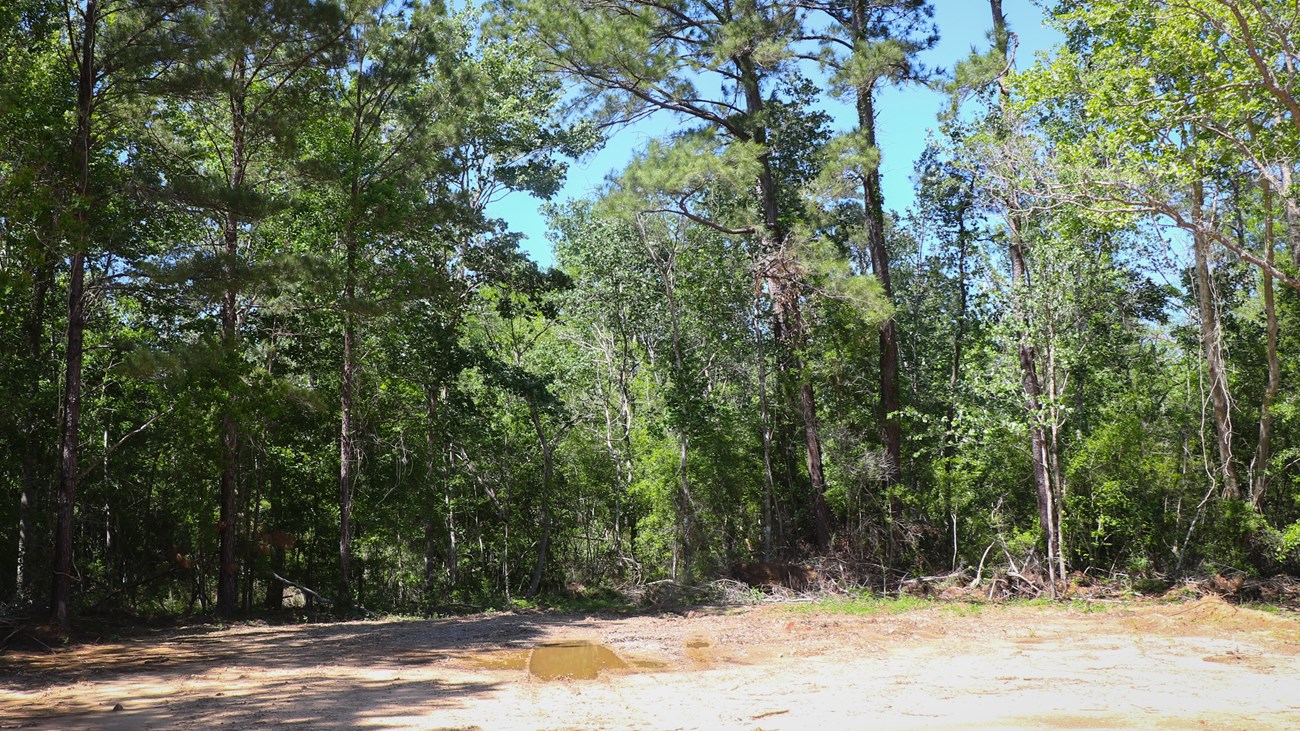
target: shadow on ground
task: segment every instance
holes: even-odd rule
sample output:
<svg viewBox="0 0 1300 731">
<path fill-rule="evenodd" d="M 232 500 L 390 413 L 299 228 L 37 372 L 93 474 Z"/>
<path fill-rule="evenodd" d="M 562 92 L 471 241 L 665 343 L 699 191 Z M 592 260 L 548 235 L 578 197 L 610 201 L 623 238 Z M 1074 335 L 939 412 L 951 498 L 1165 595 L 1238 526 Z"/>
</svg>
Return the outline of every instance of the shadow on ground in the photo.
<svg viewBox="0 0 1300 731">
<path fill-rule="evenodd" d="M 83 644 L 56 651 L 10 652 L 0 657 L 0 728 L 121 729 L 172 728 L 178 726 L 243 728 L 265 726 L 318 729 L 387 728 L 402 725 L 401 717 L 436 715 L 439 709 L 452 709 L 474 695 L 493 692 L 497 682 L 455 682 L 429 677 L 430 666 L 479 651 L 532 647 L 545 633 L 580 627 L 587 619 L 581 615 L 508 613 L 445 619 L 355 622 L 289 626 L 239 626 L 223 629 L 196 627 L 155 631 L 126 640 Z"/>
</svg>

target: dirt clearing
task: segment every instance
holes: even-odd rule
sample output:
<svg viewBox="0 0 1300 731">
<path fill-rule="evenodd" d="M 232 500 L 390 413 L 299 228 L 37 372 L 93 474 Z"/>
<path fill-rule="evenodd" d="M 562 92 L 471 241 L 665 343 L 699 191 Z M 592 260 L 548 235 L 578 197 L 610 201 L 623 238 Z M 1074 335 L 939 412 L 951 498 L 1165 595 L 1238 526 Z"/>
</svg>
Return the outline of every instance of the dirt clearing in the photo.
<svg viewBox="0 0 1300 731">
<path fill-rule="evenodd" d="M 1008 606 L 941 604 L 914 611 L 861 616 L 776 606 L 623 617 L 546 614 L 495 614 L 452 619 L 170 630 L 124 642 L 83 645 L 64 652 L 12 652 L 0 657 L 0 728 L 75 729 L 747 729 L 1300 729 L 1300 621 L 1205 599 L 1181 605 L 1109 606 L 1099 613 L 1076 606 Z"/>
</svg>

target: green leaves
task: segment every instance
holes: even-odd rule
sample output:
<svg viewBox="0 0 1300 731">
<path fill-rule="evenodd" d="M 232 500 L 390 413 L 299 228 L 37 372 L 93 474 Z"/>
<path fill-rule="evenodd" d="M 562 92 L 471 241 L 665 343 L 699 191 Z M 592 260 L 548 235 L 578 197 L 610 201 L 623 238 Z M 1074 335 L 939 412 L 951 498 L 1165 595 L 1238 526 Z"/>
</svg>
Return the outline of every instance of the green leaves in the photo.
<svg viewBox="0 0 1300 731">
<path fill-rule="evenodd" d="M 715 129 L 703 129 L 680 134 L 669 142 L 651 141 L 645 153 L 632 162 L 619 179 L 607 205 L 633 210 L 668 210 L 706 215 L 709 196 L 728 198 L 744 197 L 753 186 L 761 166 L 760 157 L 767 151 L 753 142 L 724 141 Z M 755 226 L 756 221 L 728 221 L 728 227 L 738 229 Z"/>
<path fill-rule="evenodd" d="M 833 138 L 821 152 L 822 166 L 812 191 L 817 197 L 832 200 L 862 196 L 867 176 L 879 166 L 880 152 L 870 141 L 867 131 L 859 128 Z"/>
</svg>

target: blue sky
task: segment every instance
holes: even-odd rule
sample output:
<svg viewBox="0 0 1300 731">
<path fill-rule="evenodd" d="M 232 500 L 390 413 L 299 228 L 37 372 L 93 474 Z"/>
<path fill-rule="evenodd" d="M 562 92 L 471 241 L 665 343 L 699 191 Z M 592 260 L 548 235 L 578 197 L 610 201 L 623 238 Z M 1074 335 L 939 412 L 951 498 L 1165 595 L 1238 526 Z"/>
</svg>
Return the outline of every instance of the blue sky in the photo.
<svg viewBox="0 0 1300 731">
<path fill-rule="evenodd" d="M 882 152 L 881 173 L 886 208 L 902 212 L 914 199 L 912 177 L 914 164 L 925 147 L 928 130 L 934 127 L 937 113 L 946 100 L 944 95 L 918 86 L 885 89 L 878 95 L 878 142 Z M 613 134 L 599 153 L 571 165 L 566 184 L 554 200 L 561 201 L 585 197 L 600 187 L 608 175 L 622 169 L 651 139 L 674 132 L 679 121 L 662 113 Z M 934 0 L 935 18 L 939 26 L 940 40 L 936 47 L 921 56 L 927 67 L 951 70 L 956 63 L 967 57 L 973 48 L 982 51 L 988 48 L 987 34 L 992 24 L 987 0 Z M 524 193 L 511 193 L 489 207 L 488 214 L 506 220 L 510 228 L 525 235 L 523 247 L 539 264 L 550 265 L 554 261 L 546 232 L 546 221 L 539 209 L 544 202 Z M 1055 30 L 1043 26 L 1043 12 L 1029 0 L 1004 0 L 1003 9 L 1011 28 L 1019 38 L 1017 68 L 1030 66 L 1036 53 L 1048 50 L 1063 40 Z M 847 129 L 854 123 L 850 108 L 832 103 L 827 106 L 838 128 Z"/>
</svg>

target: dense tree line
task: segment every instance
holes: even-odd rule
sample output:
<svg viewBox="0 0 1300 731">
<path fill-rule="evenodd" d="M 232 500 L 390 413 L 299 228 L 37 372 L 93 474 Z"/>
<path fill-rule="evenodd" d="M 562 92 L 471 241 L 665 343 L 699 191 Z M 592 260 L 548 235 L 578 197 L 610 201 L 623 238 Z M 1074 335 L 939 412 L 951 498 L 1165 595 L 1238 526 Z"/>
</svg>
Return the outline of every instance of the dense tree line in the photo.
<svg viewBox="0 0 1300 731">
<path fill-rule="evenodd" d="M 1300 116 L 1296 4 L 1276 1 L 1057 2 L 1050 15 L 1067 42 L 1031 66 L 997 0 L 990 0 L 988 47 L 939 72 L 916 60 L 938 37 L 932 8 L 923 0 L 603 0 L 573 4 L 512 0 L 457 12 L 420 0 L 17 0 L 0 8 L 0 541 L 0 599 L 14 607 L 45 607 L 65 627 L 77 610 L 235 614 L 282 605 L 286 581 L 346 607 L 397 609 L 480 606 L 571 586 L 718 576 L 739 562 L 831 555 L 880 579 L 1037 558 L 1052 585 L 1079 569 L 1149 578 L 1203 571 L 1294 571 L 1300 532 L 1300 314 Z M 673 122 L 591 199 L 553 204 L 548 213 L 557 266 L 541 270 L 488 208 L 505 194 L 555 195 L 569 164 L 649 115 Z M 890 214 L 879 177 L 880 90 L 926 83 L 952 97 L 916 170 L 916 204 Z"/>
</svg>

